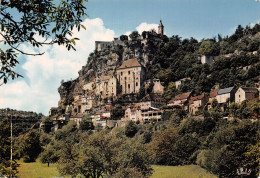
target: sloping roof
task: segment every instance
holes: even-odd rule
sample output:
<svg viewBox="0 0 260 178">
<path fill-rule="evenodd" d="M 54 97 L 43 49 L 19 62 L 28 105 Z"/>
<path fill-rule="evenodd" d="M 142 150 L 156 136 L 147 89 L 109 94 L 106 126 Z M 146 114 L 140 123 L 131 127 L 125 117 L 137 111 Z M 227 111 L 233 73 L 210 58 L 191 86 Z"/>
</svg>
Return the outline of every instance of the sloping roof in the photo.
<svg viewBox="0 0 260 178">
<path fill-rule="evenodd" d="M 194 101 L 200 100 L 204 98 L 205 97 L 205 93 L 202 94 L 198 96 L 192 97 L 190 99 L 189 104 L 193 104 Z"/>
<path fill-rule="evenodd" d="M 247 93 L 254 93 L 258 92 L 257 88 L 249 87 L 241 87 L 241 89 L 242 89 Z"/>
<path fill-rule="evenodd" d="M 188 98 L 191 94 L 191 92 L 186 92 L 188 93 L 182 93 L 176 96 L 171 100 L 170 99 L 169 103 L 174 103 L 174 101 L 179 100 L 181 100 L 188 99 Z"/>
<path fill-rule="evenodd" d="M 230 93 L 233 89 L 235 87 L 228 87 L 230 88 L 221 89 L 219 90 L 218 95 L 227 94 L 225 93 Z"/>
<path fill-rule="evenodd" d="M 118 69 L 121 69 L 135 67 L 141 67 L 142 66 L 138 61 L 137 59 L 129 59 L 123 63 Z"/>
<path fill-rule="evenodd" d="M 213 98 L 216 97 L 219 91 L 219 89 L 215 89 L 217 90 L 212 91 L 210 94 L 209 98 Z"/>
<path fill-rule="evenodd" d="M 166 100 L 158 95 L 156 94 L 147 94 L 144 98 L 143 97 L 141 101 L 143 102 L 150 101 L 155 101 L 166 102 Z"/>
</svg>

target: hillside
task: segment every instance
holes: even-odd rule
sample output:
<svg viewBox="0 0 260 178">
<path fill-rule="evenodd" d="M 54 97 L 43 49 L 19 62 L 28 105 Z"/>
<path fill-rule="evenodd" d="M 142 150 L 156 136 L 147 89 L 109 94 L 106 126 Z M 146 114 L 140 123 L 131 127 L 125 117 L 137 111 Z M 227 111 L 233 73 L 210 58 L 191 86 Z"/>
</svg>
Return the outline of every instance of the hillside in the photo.
<svg viewBox="0 0 260 178">
<path fill-rule="evenodd" d="M 10 122 L 11 116 L 12 118 L 13 128 L 13 132 L 14 136 L 18 136 L 18 135 L 27 133 L 30 129 L 35 128 L 39 128 L 39 125 L 41 121 L 44 116 L 42 114 L 38 114 L 34 112 L 21 111 L 17 110 L 9 109 L 0 109 L 0 122 Z"/>
<path fill-rule="evenodd" d="M 62 83 L 58 90 L 60 94 L 61 98 L 59 102 L 60 113 L 71 112 L 81 113 L 99 110 L 101 105 L 104 111 L 106 104 L 112 105 L 136 102 L 147 94 L 152 92 L 154 82 L 150 82 L 158 78 L 165 88 L 162 97 L 169 101 L 173 97 L 180 93 L 193 91 L 193 95 L 198 95 L 204 92 L 208 93 L 215 88 L 236 87 L 241 86 L 254 87 L 259 80 L 260 74 L 260 64 L 259 59 L 260 51 L 259 47 L 260 43 L 260 25 L 258 23 L 252 28 L 248 26 L 245 28 L 238 26 L 235 33 L 229 37 L 223 37 L 218 34 L 218 38 L 204 39 L 199 42 L 193 38 L 183 40 L 178 35 L 169 37 L 163 34 L 159 34 L 154 31 L 144 32 L 141 34 L 134 32 L 128 37 L 124 35 L 111 42 L 96 42 L 96 49 L 88 58 L 87 63 L 79 72 L 79 77 L 75 80 Z M 117 70 L 123 63 L 132 58 L 136 59 L 143 67 L 144 74 L 139 91 L 129 92 L 124 93 Z M 114 84 L 110 78 L 116 77 Z M 105 90 L 106 81 L 109 84 Z M 177 86 L 177 81 L 182 84 Z M 114 90 L 112 94 L 110 90 Z"/>
</svg>

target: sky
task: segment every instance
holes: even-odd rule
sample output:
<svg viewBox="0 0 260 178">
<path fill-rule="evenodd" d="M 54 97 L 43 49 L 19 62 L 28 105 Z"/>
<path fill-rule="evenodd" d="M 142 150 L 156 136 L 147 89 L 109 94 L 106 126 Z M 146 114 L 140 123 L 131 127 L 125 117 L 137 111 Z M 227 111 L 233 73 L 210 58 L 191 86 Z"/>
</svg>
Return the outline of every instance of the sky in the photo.
<svg viewBox="0 0 260 178">
<path fill-rule="evenodd" d="M 127 34 L 136 30 L 140 33 L 145 30 L 157 29 L 160 19 L 163 22 L 166 34 L 169 38 L 174 35 L 179 35 L 182 39 L 192 37 L 200 40 L 204 38 L 211 38 L 220 34 L 223 36 L 231 35 L 239 24 L 245 27 L 247 25 L 253 25 L 260 22 L 260 2 L 253 0 L 89 0 L 86 4 L 88 17 L 83 22 L 87 29 L 79 32 L 75 31 L 74 36 L 80 38 L 76 45 L 77 51 L 67 51 L 65 47 L 56 45 L 45 47 L 39 50 L 46 52 L 41 56 L 26 56 L 20 55 L 18 59 L 20 63 L 15 70 L 24 76 L 24 78 L 20 78 L 13 81 L 11 80 L 5 85 L 0 86 L 0 108 L 11 108 L 19 110 L 32 111 L 47 115 L 50 108 L 58 106 L 59 97 L 58 88 L 62 80 L 67 81 L 78 77 L 78 72 L 87 62 L 88 55 L 95 49 L 95 41 L 109 41 L 123 34 Z M 25 44 L 20 46 L 22 50 L 33 52 L 33 48 Z"/>
</svg>

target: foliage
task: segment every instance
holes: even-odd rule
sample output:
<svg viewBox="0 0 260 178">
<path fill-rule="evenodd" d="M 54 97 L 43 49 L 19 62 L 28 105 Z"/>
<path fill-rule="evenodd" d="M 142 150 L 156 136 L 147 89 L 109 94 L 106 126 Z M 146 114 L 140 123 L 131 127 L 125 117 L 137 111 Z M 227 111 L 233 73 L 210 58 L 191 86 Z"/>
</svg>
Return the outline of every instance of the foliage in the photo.
<svg viewBox="0 0 260 178">
<path fill-rule="evenodd" d="M 57 150 L 53 147 L 54 146 L 49 144 L 44 150 L 41 154 L 40 157 L 40 161 L 43 163 L 48 163 L 48 167 L 49 167 L 49 163 L 56 163 L 58 161 L 59 157 Z"/>
<path fill-rule="evenodd" d="M 120 40 L 126 43 L 128 40 L 128 36 L 126 35 L 121 35 L 120 38 Z"/>
<path fill-rule="evenodd" d="M 132 121 L 128 121 L 125 127 L 125 134 L 127 137 L 131 137 L 135 136 L 135 135 L 137 132 L 137 127 L 136 123 L 135 123 Z"/>
<path fill-rule="evenodd" d="M 17 168 L 18 166 L 16 163 L 15 159 L 13 159 L 13 162 L 10 161 L 11 140 L 10 137 L 10 125 L 8 121 L 8 118 L 5 118 L 0 121 L 0 144 L 1 142 L 0 151 L 0 173 L 1 173 L 5 176 L 10 176 L 11 173 L 13 175 L 11 176 L 16 176 L 17 172 Z M 12 163 L 12 167 L 10 167 L 11 163 Z"/>
<path fill-rule="evenodd" d="M 212 40 L 206 40 L 202 42 L 198 51 L 200 54 L 207 55 L 214 55 L 212 56 L 218 55 L 219 51 L 219 47 L 218 43 Z"/>
<path fill-rule="evenodd" d="M 70 135 L 73 134 L 74 130 L 75 132 L 77 128 L 76 125 L 76 123 L 74 121 L 70 121 L 67 125 L 63 126 L 61 130 L 60 128 L 55 134 L 55 139 L 60 140 L 64 139 Z"/>
<path fill-rule="evenodd" d="M 120 105 L 116 107 L 111 110 L 111 119 L 115 120 L 119 120 L 124 116 L 125 112 L 121 105 Z"/>
<path fill-rule="evenodd" d="M 133 31 L 129 36 L 132 40 L 132 41 L 136 41 L 138 39 L 139 35 L 137 31 Z"/>
<path fill-rule="evenodd" d="M 62 175 L 69 175 L 73 176 L 82 175 L 86 177 L 101 177 L 105 176 L 112 177 L 116 177 L 123 174 L 132 175 L 142 175 L 145 177 L 151 174 L 151 169 L 148 163 L 146 150 L 142 144 L 125 143 L 125 138 L 119 138 L 115 135 L 110 133 L 110 135 L 107 130 L 102 130 L 84 138 L 81 142 L 76 143 L 76 144 L 68 140 L 62 144 L 62 149 L 58 163 L 58 169 Z M 138 172 L 136 173 L 136 169 Z"/>
<path fill-rule="evenodd" d="M 79 130 L 85 130 L 85 131 L 89 130 L 93 130 L 94 128 L 93 122 L 92 121 L 90 117 L 84 118 L 86 117 L 83 117 L 81 123 L 80 121 Z"/>
<path fill-rule="evenodd" d="M 178 162 L 175 162 L 176 158 L 175 148 L 174 150 L 174 148 L 175 144 L 179 138 L 180 137 L 177 130 L 175 129 L 170 128 L 159 132 L 156 132 L 152 139 L 152 140 L 149 145 L 150 152 L 152 161 L 157 164 L 170 165 L 178 165 Z"/>
<path fill-rule="evenodd" d="M 251 168 L 254 170 L 256 169 L 255 164 L 252 164 L 252 160 L 248 161 L 245 156 L 248 151 L 248 146 L 252 144 L 256 144 L 257 140 L 259 140 L 259 121 L 255 123 L 244 121 L 236 125 L 230 125 L 225 127 L 220 128 L 214 135 L 214 136 L 210 142 L 208 149 L 201 151 L 198 155 L 197 159 L 197 163 L 208 170 L 219 175 L 219 176 L 232 177 L 236 176 L 237 174 L 236 170 L 241 167 L 245 165 L 250 165 L 253 167 L 247 167 L 248 169 Z"/>
<path fill-rule="evenodd" d="M 23 158 L 25 163 L 26 162 L 34 162 L 38 156 L 41 152 L 40 136 L 39 132 L 35 131 L 31 130 L 33 131 L 30 131 L 21 138 L 20 149 L 20 154 Z"/>
<path fill-rule="evenodd" d="M 251 169 L 253 173 L 251 174 L 259 176 L 260 164 L 259 166 L 260 158 L 260 141 L 259 141 L 254 145 L 249 145 L 247 150 L 248 151 L 243 154 L 245 154 L 246 162 L 244 166 L 246 167 L 250 167 L 250 169 Z"/>
<path fill-rule="evenodd" d="M 1 8 L 0 19 L 1 29 L 0 34 L 3 38 L 2 44 L 4 44 L 4 49 L 0 49 L 1 62 L 0 79 L 2 79 L 3 83 L 7 83 L 9 76 L 13 79 L 20 76 L 13 70 L 18 63 L 17 57 L 17 53 L 28 55 L 41 55 L 44 53 L 30 53 L 21 49 L 19 45 L 28 44 L 35 48 L 39 48 L 43 46 L 56 44 L 61 45 L 65 45 L 68 50 L 75 49 L 74 47 L 76 38 L 72 38 L 72 31 L 75 27 L 79 32 L 80 28 L 86 28 L 81 23 L 84 16 L 86 16 L 84 3 L 86 0 L 73 1 L 67 0 L 65 1 L 61 0 L 56 2 L 47 0 L 35 1 L 16 1 L 2 0 L 0 10 Z M 15 13 L 15 18 L 13 17 Z"/>
</svg>

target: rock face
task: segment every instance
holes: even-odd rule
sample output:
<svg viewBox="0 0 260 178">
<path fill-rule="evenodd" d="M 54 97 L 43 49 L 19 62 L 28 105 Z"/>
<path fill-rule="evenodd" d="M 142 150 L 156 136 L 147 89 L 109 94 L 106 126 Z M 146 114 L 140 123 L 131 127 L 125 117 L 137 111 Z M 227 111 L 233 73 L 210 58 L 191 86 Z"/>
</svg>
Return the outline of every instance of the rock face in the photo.
<svg viewBox="0 0 260 178">
<path fill-rule="evenodd" d="M 145 81 L 152 79 L 152 61 L 149 61 L 149 56 L 154 51 L 149 45 L 149 40 L 163 40 L 162 34 L 158 34 L 154 31 L 146 32 L 139 36 L 135 39 L 127 41 L 121 41 L 117 39 L 109 44 L 105 42 L 96 42 L 96 50 L 90 54 L 87 64 L 79 71 L 79 77 L 74 80 L 62 83 L 58 90 L 60 95 L 59 107 L 65 108 L 66 112 L 85 113 L 89 113 L 97 108 L 101 109 L 101 106 L 104 106 L 108 104 L 115 104 L 120 97 L 127 95 L 132 96 L 127 98 L 135 98 L 144 90 L 145 92 Z M 159 28 L 163 28 L 160 25 Z"/>
</svg>

